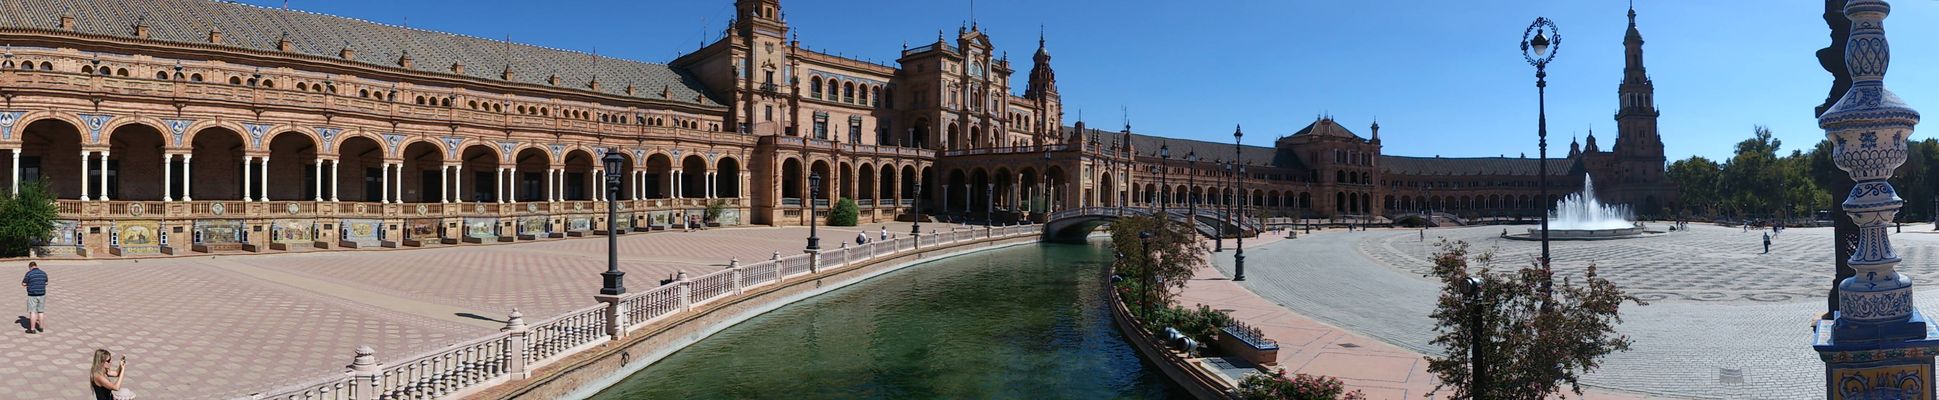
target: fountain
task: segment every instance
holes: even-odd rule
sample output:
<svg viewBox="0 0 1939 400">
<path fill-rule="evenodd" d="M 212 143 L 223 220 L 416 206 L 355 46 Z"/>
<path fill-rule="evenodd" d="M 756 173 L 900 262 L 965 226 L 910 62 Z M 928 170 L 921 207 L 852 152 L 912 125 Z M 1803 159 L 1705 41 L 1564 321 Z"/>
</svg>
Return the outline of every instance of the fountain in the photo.
<svg viewBox="0 0 1939 400">
<path fill-rule="evenodd" d="M 1645 231 L 1633 221 L 1633 214 L 1627 205 L 1602 203 L 1596 198 L 1592 179 L 1585 174 L 1583 191 L 1563 197 L 1549 214 L 1549 240 L 1589 240 L 1631 238 L 1641 234 Z M 1509 239 L 1540 240 L 1541 228 L 1530 228 L 1525 235 L 1510 235 Z"/>
</svg>

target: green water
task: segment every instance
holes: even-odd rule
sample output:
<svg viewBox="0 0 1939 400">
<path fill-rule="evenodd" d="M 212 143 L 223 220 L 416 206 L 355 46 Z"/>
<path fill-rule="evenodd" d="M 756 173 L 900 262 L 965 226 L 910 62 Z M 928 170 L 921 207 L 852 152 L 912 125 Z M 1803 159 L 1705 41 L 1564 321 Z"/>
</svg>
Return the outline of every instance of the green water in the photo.
<svg viewBox="0 0 1939 400">
<path fill-rule="evenodd" d="M 1110 256 L 1102 245 L 1044 244 L 975 253 L 910 267 L 788 306 L 741 323 L 669 356 L 595 395 L 593 399 L 1151 399 L 1186 397 L 1159 372 L 1145 365 L 1112 325 L 1100 276 Z"/>
</svg>

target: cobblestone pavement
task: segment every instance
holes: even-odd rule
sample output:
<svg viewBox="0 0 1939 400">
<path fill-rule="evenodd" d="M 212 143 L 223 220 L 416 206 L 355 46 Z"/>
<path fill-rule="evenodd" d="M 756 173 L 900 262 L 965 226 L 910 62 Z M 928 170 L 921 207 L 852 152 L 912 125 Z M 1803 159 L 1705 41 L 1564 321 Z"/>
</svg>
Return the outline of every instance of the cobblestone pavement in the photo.
<svg viewBox="0 0 1939 400">
<path fill-rule="evenodd" d="M 590 237 L 488 245 L 467 245 L 422 249 L 357 250 L 256 255 L 232 254 L 122 260 L 41 261 L 50 276 L 45 333 L 30 336 L 18 323 L 0 337 L 0 398 L 43 399 L 87 398 L 87 366 L 93 348 L 106 348 L 128 356 L 131 364 L 125 383 L 146 399 L 232 398 L 341 372 L 358 344 L 372 345 L 382 363 L 496 332 L 510 309 L 517 306 L 531 323 L 593 303 L 605 266 L 606 238 Z M 678 270 L 697 275 L 719 270 L 737 256 L 743 263 L 767 259 L 778 249 L 784 257 L 801 252 L 807 228 L 751 227 L 625 235 L 620 238 L 621 265 L 629 291 L 645 290 Z M 873 239 L 884 225 L 895 235 L 907 235 L 907 223 L 841 228 L 819 227 L 824 247 L 837 247 L 865 229 Z M 24 261 L 0 261 L 0 274 L 13 279 L 26 271 Z M 11 291 L 16 319 L 24 315 L 23 292 Z M 924 228 L 947 229 L 949 225 L 924 223 Z"/>
<path fill-rule="evenodd" d="M 1823 366 L 1809 346 L 1811 324 L 1824 309 L 1833 269 L 1829 228 L 1795 228 L 1776 237 L 1770 254 L 1761 254 L 1761 233 L 1714 226 L 1694 226 L 1692 231 L 1621 241 L 1551 242 L 1558 272 L 1577 274 L 1592 261 L 1601 275 L 1652 302 L 1647 306 L 1626 305 L 1619 331 L 1635 340 L 1631 351 L 1605 357 L 1603 368 L 1583 378 L 1591 386 L 1660 395 L 1697 398 L 1772 399 L 1812 398 L 1823 395 Z M 1437 239 L 1466 240 L 1475 251 L 1493 250 L 1499 268 L 1516 268 L 1539 253 L 1539 243 L 1498 239 L 1502 227 L 1430 229 L 1424 242 L 1417 230 L 1327 231 L 1248 250 L 1247 288 L 1296 312 L 1417 352 L 1436 354 L 1442 350 L 1430 344 L 1435 328 L 1428 316 L 1437 296 L 1437 283 L 1423 276 Z M 1926 224 L 1892 236 L 1898 254 L 1905 259 L 1900 268 L 1924 287 L 1916 295 L 1922 311 L 1939 310 L 1939 261 L 1934 258 L 1939 239 Z M 1230 275 L 1230 252 L 1215 257 L 1220 270 Z M 1722 377 L 1728 369 L 1742 372 L 1742 384 Z"/>
</svg>

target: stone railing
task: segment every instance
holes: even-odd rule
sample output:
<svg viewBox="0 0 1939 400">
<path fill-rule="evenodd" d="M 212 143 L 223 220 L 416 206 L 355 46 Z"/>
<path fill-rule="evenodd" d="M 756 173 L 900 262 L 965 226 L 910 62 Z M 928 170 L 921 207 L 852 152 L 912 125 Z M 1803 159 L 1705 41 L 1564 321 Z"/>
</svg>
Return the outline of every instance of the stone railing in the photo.
<svg viewBox="0 0 1939 400">
<path fill-rule="evenodd" d="M 923 249 L 993 239 L 1011 239 L 1041 234 L 1041 225 L 1013 225 L 996 227 L 963 227 L 859 245 L 781 257 L 745 266 L 733 259 L 727 269 L 690 279 L 682 272 L 674 281 L 649 290 L 622 295 L 613 300 L 566 312 L 537 324 L 526 325 L 519 310 L 513 309 L 502 332 L 410 357 L 388 365 L 377 364 L 372 348 L 360 345 L 348 371 L 275 390 L 237 397 L 241 399 L 318 400 L 436 399 L 459 398 L 511 380 L 529 378 L 534 370 L 609 342 L 660 321 L 694 311 L 697 306 L 747 296 L 746 289 L 786 283 L 790 278 L 801 278 L 909 255 Z"/>
</svg>

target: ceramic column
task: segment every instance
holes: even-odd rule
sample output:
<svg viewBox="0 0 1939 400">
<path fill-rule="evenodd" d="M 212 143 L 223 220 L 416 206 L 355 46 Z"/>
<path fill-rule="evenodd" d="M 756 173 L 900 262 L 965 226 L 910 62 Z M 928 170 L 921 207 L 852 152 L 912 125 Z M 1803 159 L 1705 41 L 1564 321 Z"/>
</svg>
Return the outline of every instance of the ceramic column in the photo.
<svg viewBox="0 0 1939 400">
<path fill-rule="evenodd" d="M 1887 229 L 1904 203 L 1888 180 L 1907 157 L 1908 141 L 1921 117 L 1882 84 L 1891 54 L 1882 23 L 1891 7 L 1883 0 L 1851 0 L 1843 11 L 1852 24 L 1845 55 L 1853 86 L 1818 119 L 1833 147 L 1833 162 L 1856 182 L 1841 206 L 1858 227 L 1857 243 L 1848 261 L 1857 274 L 1838 283 L 1838 308 L 1833 319 L 1817 323 L 1814 347 L 1826 364 L 1826 395 L 1828 399 L 1877 398 L 1934 399 L 1934 352 L 1939 350 L 1939 338 L 1929 332 L 1929 322 L 1916 308 L 1911 279 L 1895 271 L 1900 260 L 1890 243 Z"/>
</svg>

